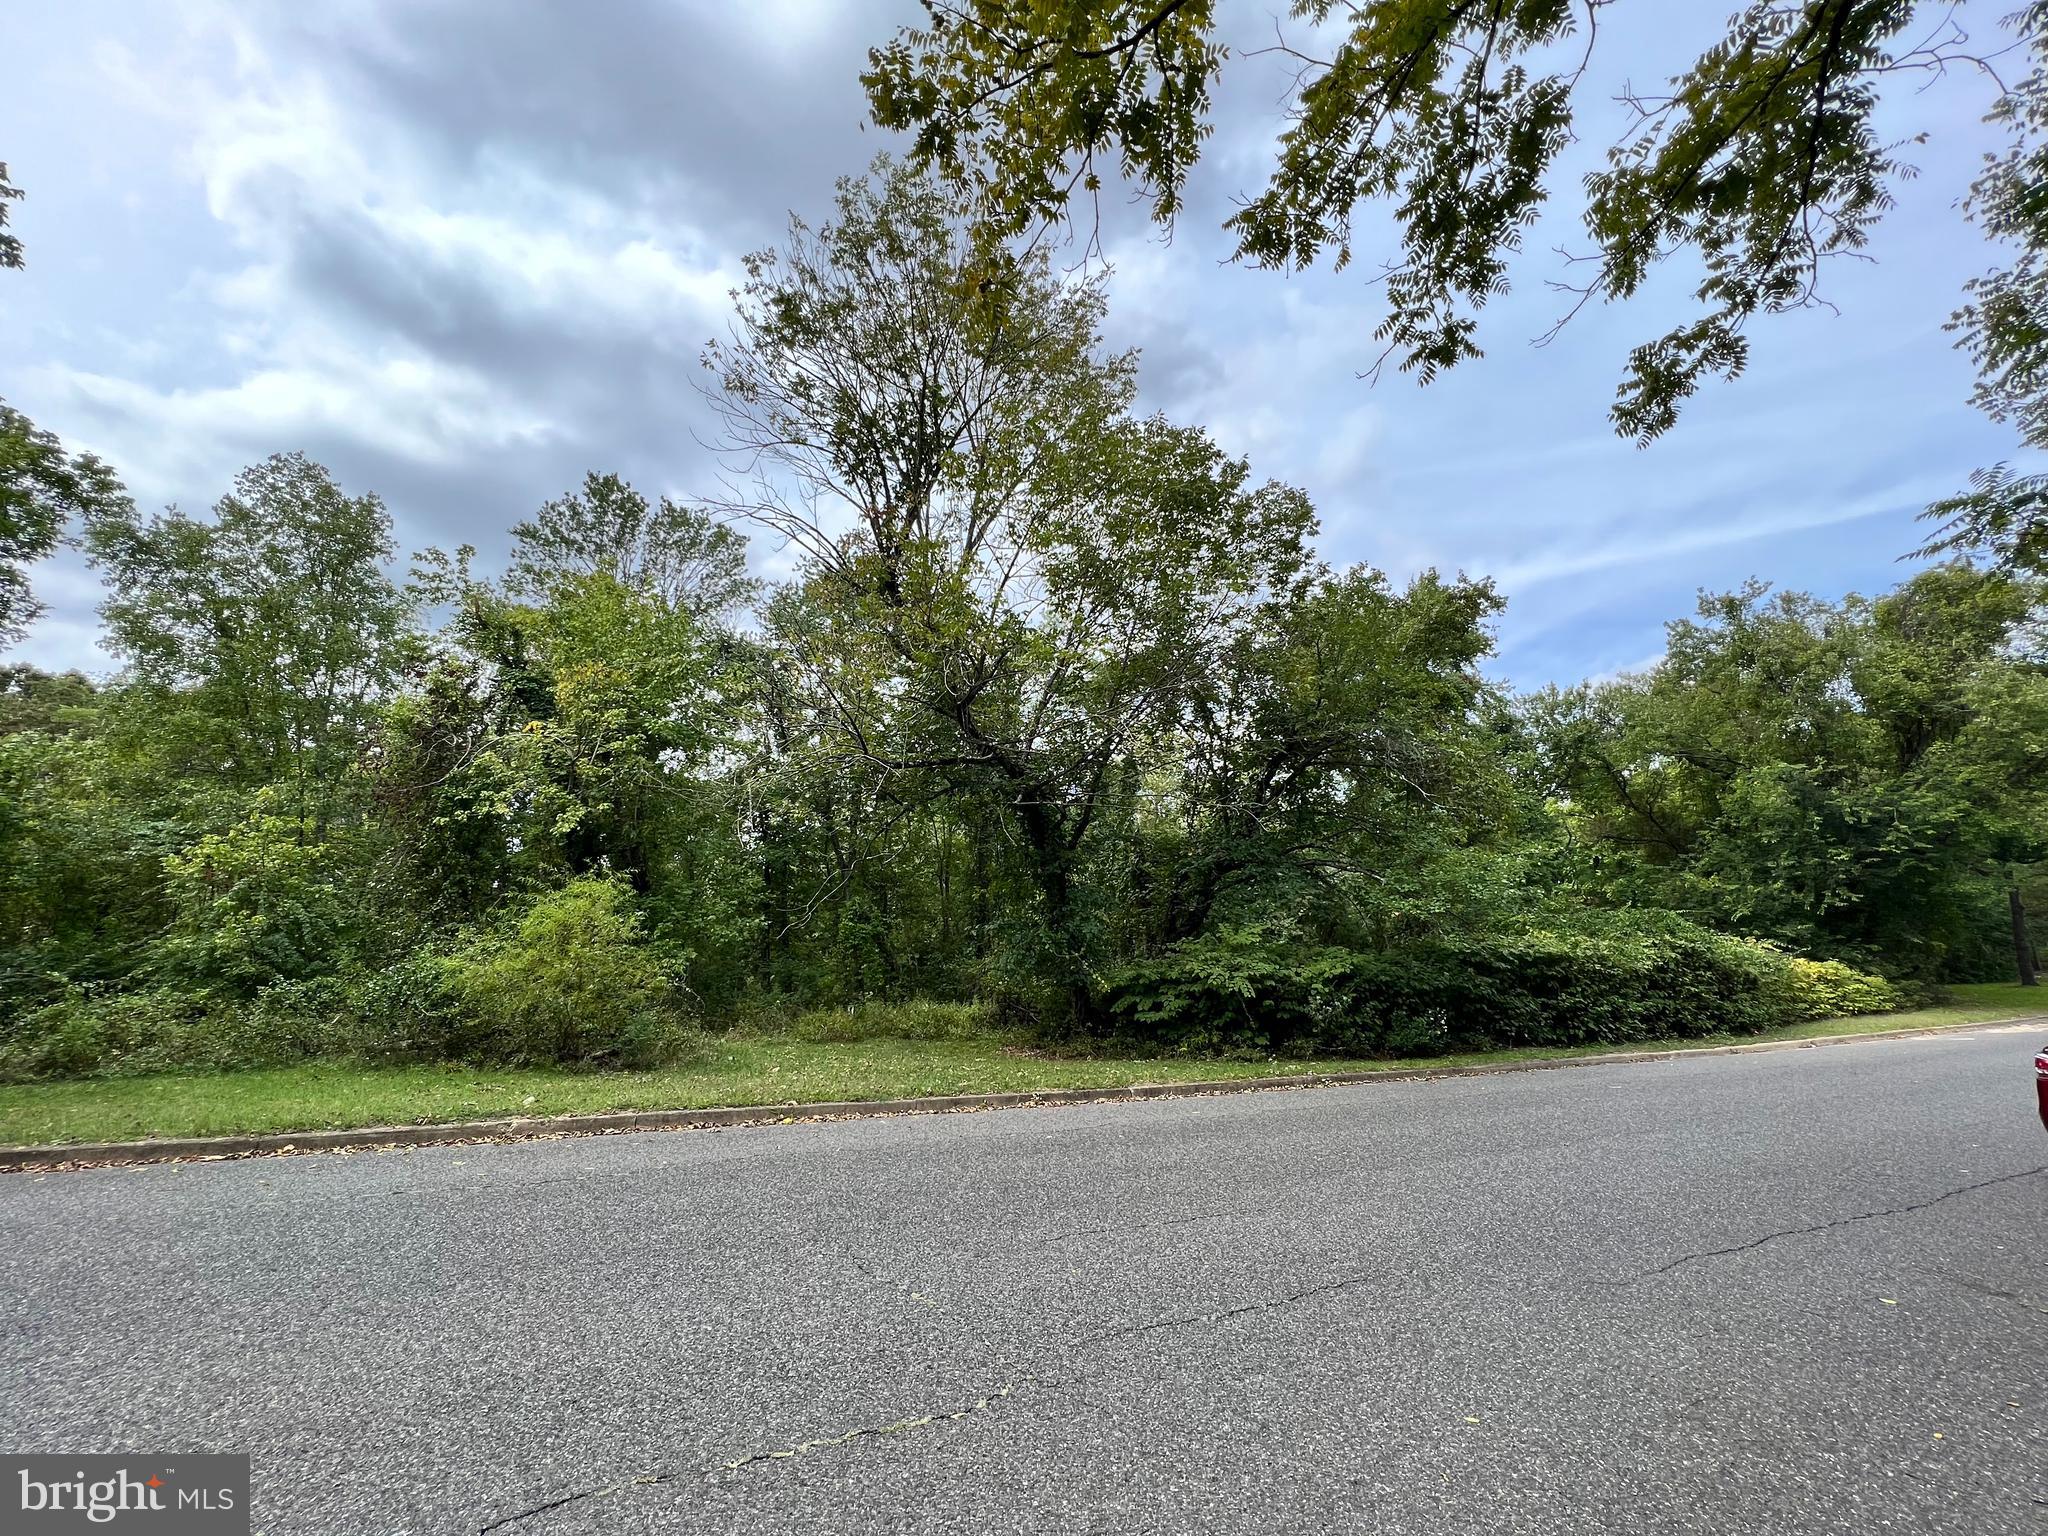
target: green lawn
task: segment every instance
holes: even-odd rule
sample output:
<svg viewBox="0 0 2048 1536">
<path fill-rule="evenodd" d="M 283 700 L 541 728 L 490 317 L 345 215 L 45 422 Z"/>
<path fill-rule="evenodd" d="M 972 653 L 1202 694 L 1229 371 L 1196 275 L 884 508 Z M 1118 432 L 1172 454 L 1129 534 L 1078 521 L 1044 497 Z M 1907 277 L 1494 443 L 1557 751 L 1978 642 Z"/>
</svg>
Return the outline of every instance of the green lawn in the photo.
<svg viewBox="0 0 2048 1536">
<path fill-rule="evenodd" d="M 18 1145 L 451 1121 L 511 1114 L 543 1115 L 619 1110 L 849 1101 L 927 1095 L 1232 1079 L 1276 1074 L 1464 1065 L 1599 1053 L 1616 1047 L 1518 1050 L 1416 1061 L 1050 1058 L 1021 1051 L 994 1040 L 807 1042 L 775 1037 L 718 1039 L 697 1062 L 657 1072 L 594 1074 L 427 1066 L 378 1069 L 323 1062 L 221 1075 L 173 1075 L 0 1087 L 0 1143 Z M 1790 1039 L 1846 1032 L 1880 1033 L 2048 1011 L 2048 990 L 1982 984 L 1957 987 L 1952 1005 L 1917 1012 L 1799 1026 L 1745 1039 Z M 1620 1049 L 1731 1043 L 1717 1040 L 1650 1043 Z"/>
</svg>

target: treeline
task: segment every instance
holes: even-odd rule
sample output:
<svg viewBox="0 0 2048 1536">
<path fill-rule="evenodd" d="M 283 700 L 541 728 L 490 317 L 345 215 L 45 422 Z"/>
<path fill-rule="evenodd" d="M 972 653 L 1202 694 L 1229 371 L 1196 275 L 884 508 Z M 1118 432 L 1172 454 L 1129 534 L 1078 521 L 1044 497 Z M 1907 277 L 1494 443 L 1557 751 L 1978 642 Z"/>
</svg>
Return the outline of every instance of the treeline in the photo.
<svg viewBox="0 0 2048 1536">
<path fill-rule="evenodd" d="M 729 339 L 708 351 L 735 490 L 726 504 L 679 505 L 600 474 L 515 525 L 506 570 L 480 575 L 469 550 L 425 553 L 401 579 L 387 511 L 296 454 L 248 468 L 209 516 L 142 515 L 108 475 L 10 417 L 14 490 L 63 507 L 108 588 L 102 618 L 123 672 L 105 685 L 17 666 L 0 673 L 0 1070 L 15 1078 L 316 1056 L 642 1064 L 685 1052 L 699 1031 L 779 1010 L 891 999 L 975 1000 L 1039 1038 L 1185 1049 L 1398 1052 L 1706 1033 L 1893 1006 L 1917 988 L 2026 969 L 2025 903 L 2041 876 L 2048 691 L 2037 581 L 1958 563 L 1927 569 L 1884 597 L 1833 604 L 1758 587 L 1706 600 L 1647 675 L 1515 698 L 1483 676 L 1500 599 L 1488 582 L 1428 573 L 1405 585 L 1316 555 L 1314 508 L 1191 429 L 1134 410 L 1135 358 L 1104 349 L 1100 289 L 959 232 L 942 192 L 891 166 L 843 187 L 835 219 L 751 261 Z M 741 525 L 770 531 L 797 558 L 794 577 L 768 589 L 748 577 Z"/>
</svg>

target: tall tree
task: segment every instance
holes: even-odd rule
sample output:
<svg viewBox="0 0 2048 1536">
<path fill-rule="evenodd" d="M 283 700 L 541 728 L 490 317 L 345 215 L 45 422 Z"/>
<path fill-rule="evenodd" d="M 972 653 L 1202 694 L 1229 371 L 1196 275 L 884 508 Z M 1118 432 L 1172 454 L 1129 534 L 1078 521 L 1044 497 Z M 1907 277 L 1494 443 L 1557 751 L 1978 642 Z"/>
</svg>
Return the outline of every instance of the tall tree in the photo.
<svg viewBox="0 0 2048 1536">
<path fill-rule="evenodd" d="M 1390 938 L 1384 913 L 1416 906 L 1412 877 L 1458 846 L 1488 840 L 1505 818 L 1506 786 L 1498 756 L 1480 718 L 1489 691 L 1476 668 L 1492 647 L 1485 623 L 1501 606 L 1490 584 L 1423 574 L 1397 594 L 1377 572 L 1358 567 L 1336 573 L 1317 567 L 1271 595 L 1194 686 L 1171 752 L 1186 765 L 1176 796 L 1181 822 L 1161 895 L 1162 937 L 1179 941 L 1205 929 L 1219 909 L 1234 908 L 1237 916 L 1320 905 L 1323 927 L 1372 944 Z"/>
<path fill-rule="evenodd" d="M 858 772 L 883 774 L 909 799 L 927 785 L 979 800 L 1005 819 L 1039 906 L 1040 972 L 1060 979 L 1068 1014 L 1088 1011 L 1089 920 L 1078 876 L 1085 844 L 1141 741 L 1171 724 L 1188 689 L 1262 594 L 1300 570 L 1314 516 L 1299 491 L 1251 484 L 1248 470 L 1195 431 L 1131 418 L 1132 360 L 1101 354 L 1099 289 L 1056 279 L 1041 253 L 1020 258 L 963 232 L 942 189 L 885 161 L 869 181 L 842 184 L 837 220 L 817 231 L 795 222 L 785 251 L 753 258 L 733 342 L 712 347 L 732 458 L 756 473 L 748 511 L 787 535 L 805 555 L 809 605 L 802 640 L 786 653 L 833 705 L 835 751 Z"/>
<path fill-rule="evenodd" d="M 2035 827 L 2048 809 L 2040 754 L 2028 744 L 2048 686 L 2035 636 L 2042 597 L 2037 586 L 1960 564 L 1928 570 L 1884 597 L 1829 604 L 1799 593 L 1771 594 L 1761 583 L 1701 601 L 1701 619 L 1671 624 L 1666 658 L 1648 674 L 1525 701 L 1566 826 L 1588 852 L 1587 877 L 1613 901 L 1682 911 L 1704 921 L 1809 950 L 1872 958 L 1917 976 L 1970 976 L 2002 948 L 2008 887 L 2043 856 Z"/>
<path fill-rule="evenodd" d="M 347 496 L 325 469 L 299 454 L 279 454 L 241 472 L 206 520 L 176 511 L 142 519 L 129 504 L 102 509 L 86 521 L 86 548 L 110 589 L 102 610 L 109 648 L 128 662 L 137 682 L 163 700 L 180 704 L 193 733 L 184 769 L 237 784 L 280 783 L 295 787 L 312 806 L 353 768 L 379 702 L 389 694 L 411 643 L 410 600 L 386 572 L 393 550 L 389 515 L 376 495 Z"/>
<path fill-rule="evenodd" d="M 721 987 L 737 986 L 737 961 L 752 936 L 752 870 L 740 849 L 729 781 L 738 768 L 740 640 L 702 608 L 726 605 L 714 593 L 722 571 L 727 593 L 743 580 L 744 548 L 734 535 L 707 577 L 658 590 L 625 565 L 576 566 L 546 515 L 515 530 L 511 578 L 502 586 L 472 576 L 466 548 L 453 558 L 429 551 L 417 570 L 420 595 L 450 612 L 416 687 L 387 709 L 374 761 L 381 821 L 393 830 L 406 879 L 422 908 L 445 919 L 481 917 L 512 892 L 589 874 L 624 879 L 667 942 L 692 956 L 700 987 L 715 970 Z"/>
</svg>

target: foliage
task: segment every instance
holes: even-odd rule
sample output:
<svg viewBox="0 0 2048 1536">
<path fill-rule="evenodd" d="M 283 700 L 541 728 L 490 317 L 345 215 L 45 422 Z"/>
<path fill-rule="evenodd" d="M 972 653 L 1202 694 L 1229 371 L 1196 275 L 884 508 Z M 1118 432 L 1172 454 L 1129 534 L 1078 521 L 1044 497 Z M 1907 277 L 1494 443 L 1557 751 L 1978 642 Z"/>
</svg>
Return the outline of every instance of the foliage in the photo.
<svg viewBox="0 0 2048 1536">
<path fill-rule="evenodd" d="M 515 1065 L 646 1066 L 674 1054 L 681 1045 L 681 997 L 669 964 L 648 942 L 629 890 L 617 880 L 586 876 L 535 897 L 491 927 L 473 933 L 444 959 L 440 983 L 456 1012 L 456 1054 Z"/>
<path fill-rule="evenodd" d="M 1127 966 L 1109 980 L 1110 1010 L 1129 1035 L 1147 1042 L 1198 1053 L 1284 1050 L 1329 1036 L 1344 1005 L 1345 987 L 1358 956 L 1337 947 L 1309 945 L 1274 925 L 1244 924 L 1185 939 L 1156 957 Z"/>
<path fill-rule="evenodd" d="M 340 1051 L 344 1042 L 327 1025 L 329 1011 L 340 1005 L 334 988 L 300 986 L 272 989 L 243 1001 L 222 1000 L 168 986 L 114 991 L 71 987 L 55 1000 L 0 1025 L 0 1082 L 24 1082 L 57 1078 L 143 1076 L 174 1070 L 225 1071 L 286 1063 Z"/>
<path fill-rule="evenodd" d="M 86 522 L 85 546 L 110 588 L 102 610 L 110 649 L 129 662 L 136 683 L 158 700 L 157 732 L 176 732 L 174 770 L 242 785 L 284 784 L 312 805 L 340 782 L 360 750 L 378 701 L 390 689 L 407 656 L 409 601 L 382 569 L 392 551 L 389 516 L 376 496 L 348 497 L 324 469 L 298 454 L 280 454 L 242 472 L 207 522 L 173 510 L 145 521 L 127 503 L 96 509 Z"/>
<path fill-rule="evenodd" d="M 54 435 L 36 428 L 28 418 L 0 401 L 0 647 L 18 638 L 42 609 L 33 597 L 23 568 L 55 551 L 69 521 L 83 517 L 117 515 L 129 506 L 125 491 L 108 466 L 90 454 L 69 455 Z M 6 207 L 5 166 L 0 164 L 0 265 L 7 265 L 9 237 L 4 234 Z"/>
<path fill-rule="evenodd" d="M 2011 252 L 2010 263 L 1972 281 L 1951 325 L 1979 372 L 1974 402 L 1994 420 L 2014 425 L 2030 449 L 2048 448 L 2048 199 L 2041 194 L 2048 177 L 2048 0 L 2033 0 L 2010 20 L 2033 51 L 2032 69 L 2001 97 L 1990 117 L 2010 130 L 2013 140 L 2002 154 L 1990 156 L 1964 207 L 1985 234 Z M 1939 529 L 1921 553 L 1986 552 L 2012 568 L 2048 574 L 2048 479 L 2001 465 L 1974 475 L 1969 492 L 1937 502 L 1925 514 Z"/>
<path fill-rule="evenodd" d="M 174 915 L 151 955 L 150 969 L 190 985 L 250 996 L 272 982 L 324 976 L 352 967 L 349 945 L 366 927 L 354 909 L 366 893 L 353 887 L 361 880 L 346 849 L 322 833 L 311 817 L 278 815 L 270 806 L 279 796 L 263 790 L 246 819 L 222 831 L 207 833 L 163 859 L 163 892 Z"/>
<path fill-rule="evenodd" d="M 506 583 L 511 591 L 541 596 L 562 584 L 599 576 L 699 619 L 716 619 L 748 604 L 758 592 L 758 584 L 745 574 L 745 538 L 700 510 L 664 498 L 655 506 L 616 475 L 591 473 L 580 490 L 544 503 L 534 517 L 513 526 L 515 546 Z"/>
<path fill-rule="evenodd" d="M 1927 570 L 1884 598 L 1829 605 L 1800 594 L 1771 594 L 1761 584 L 1701 600 L 1701 621 L 1671 624 L 1666 658 L 1648 674 L 1527 700 L 1523 716 L 1540 760 L 1531 770 L 1580 860 L 1577 878 L 1613 901 L 1680 911 L 1704 922 L 1901 975 L 1925 978 L 1994 975 L 2000 965 L 1993 916 L 2016 874 L 2048 857 L 2039 833 L 2045 788 L 2029 724 L 2048 703 L 2048 676 L 2035 636 L 2040 590 L 2009 576 L 1952 564 Z"/>
<path fill-rule="evenodd" d="M 1635 349 L 1611 415 L 1619 432 L 1645 441 L 1665 432 L 1705 376 L 1741 372 L 1752 317 L 1814 304 L 1825 259 L 1861 250 L 1910 168 L 1873 125 L 1884 83 L 1977 61 L 1949 6 L 1934 0 L 1747 0 L 1720 37 L 1655 95 L 1622 93 L 1634 121 L 1585 185 L 1583 279 L 1564 284 L 1572 307 L 1634 296 L 1656 264 L 1683 250 L 1699 262 L 1698 316 Z M 1510 260 L 1553 188 L 1553 164 L 1574 133 L 1574 102 L 1598 43 L 1599 0 L 1361 0 L 1296 0 L 1292 13 L 1317 40 L 1273 45 L 1298 65 L 1270 177 L 1227 221 L 1240 260 L 1272 268 L 1304 267 L 1329 251 L 1340 268 L 1353 257 L 1353 220 L 1362 203 L 1393 205 L 1401 249 L 1383 268 L 1388 313 L 1375 338 L 1422 380 L 1477 354 L 1477 311 L 1507 286 Z M 914 163 L 938 170 L 1005 237 L 1073 217 L 1076 190 L 1095 195 L 1112 152 L 1160 222 L 1171 225 L 1207 135 L 1210 91 L 1230 60 L 1213 38 L 1219 9 L 1205 0 L 972 0 L 965 5 L 926 0 L 927 22 L 872 50 L 863 80 L 876 122 L 913 134 Z M 2022 157 L 2012 172 L 2018 186 L 2032 165 Z"/>
<path fill-rule="evenodd" d="M 1972 473 L 1968 491 L 1933 502 L 1922 516 L 1939 524 L 1936 535 L 1915 554 L 1939 555 L 1955 551 L 1985 553 L 2013 569 L 2038 573 L 2048 572 L 2048 476 L 2020 473 L 2007 463 Z M 2048 446 L 2048 438 L 2029 441 L 2032 447 Z"/>
<path fill-rule="evenodd" d="M 1891 1012 L 1903 1007 L 1906 1000 L 1900 989 L 1884 979 L 1854 970 L 1838 961 L 1818 961 L 1793 956 L 1787 960 L 1780 985 L 1786 994 L 1787 1022 L 1811 1022 L 1825 1019 Z"/>
<path fill-rule="evenodd" d="M 1310 944 L 1271 929 L 1233 928 L 1190 941 L 1117 977 L 1113 1005 L 1131 1039 L 1184 1051 L 1323 1052 L 1353 1055 L 1419 1056 L 1524 1046 L 1554 1047 L 1747 1033 L 1832 1015 L 1891 1011 L 1902 1001 L 1888 983 L 1835 962 L 1811 963 L 1678 921 L 1601 919 L 1588 915 L 1568 927 L 1436 939 L 1369 954 Z"/>
<path fill-rule="evenodd" d="M 10 204 L 25 197 L 24 191 L 10 182 L 6 162 L 0 162 L 0 268 L 20 269 L 24 264 L 23 247 L 19 237 L 8 232 L 7 225 L 12 210 Z"/>
<path fill-rule="evenodd" d="M 95 986 L 125 978 L 137 968 L 169 917 L 156 882 L 159 860 L 175 838 L 129 792 L 127 777 L 104 741 L 92 734 L 21 731 L 0 734 L 0 1014 L 48 1001 L 72 985 Z"/>
</svg>

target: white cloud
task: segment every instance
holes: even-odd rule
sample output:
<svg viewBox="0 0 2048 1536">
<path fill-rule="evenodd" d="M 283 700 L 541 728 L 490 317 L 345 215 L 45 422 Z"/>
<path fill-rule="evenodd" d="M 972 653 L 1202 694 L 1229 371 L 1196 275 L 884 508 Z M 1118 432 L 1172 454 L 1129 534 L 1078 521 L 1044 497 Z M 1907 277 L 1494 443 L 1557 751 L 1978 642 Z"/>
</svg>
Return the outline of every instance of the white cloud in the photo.
<svg viewBox="0 0 2048 1536">
<path fill-rule="evenodd" d="M 136 486 L 173 486 L 221 478 L 222 443 L 241 445 L 229 463 L 269 446 L 291 446 L 313 439 L 355 438 L 392 455 L 425 464 L 454 465 L 470 455 L 544 438 L 549 424 L 523 415 L 481 377 L 444 367 L 421 353 L 369 356 L 336 338 L 302 327 L 273 363 L 257 368 L 226 386 L 160 390 L 131 380 L 54 366 L 40 371 L 38 381 L 45 392 L 70 401 L 79 415 L 104 425 L 95 440 L 120 439 L 119 463 Z"/>
<path fill-rule="evenodd" d="M 212 382 L 149 382 L 143 374 L 51 361 L 31 370 L 30 381 L 142 489 L 222 482 L 231 465 L 269 448 L 340 439 L 414 464 L 449 467 L 564 433 L 547 400 L 556 372 L 506 376 L 466 360 L 441 337 L 367 324 L 337 295 L 310 288 L 301 270 L 317 234 L 351 242 L 342 252 L 376 264 L 362 281 L 371 300 L 411 305 L 455 331 L 464 321 L 694 354 L 724 310 L 739 267 L 699 231 L 484 154 L 454 183 L 416 151 L 403 126 L 338 95 L 313 58 L 285 59 L 234 9 L 188 5 L 176 44 L 145 57 L 113 42 L 97 49 L 96 63 L 111 98 L 160 122 L 172 160 L 200 191 L 207 214 L 229 233 L 242 264 L 187 273 L 180 284 L 191 303 L 214 311 Z M 456 291 L 480 316 L 451 315 L 440 288 Z"/>
<path fill-rule="evenodd" d="M 1524 558 L 1501 562 L 1489 568 L 1509 592 L 1526 591 L 1546 584 L 1638 565 L 1666 562 L 1696 555 L 1703 551 L 1896 513 L 1903 507 L 1917 509 L 1941 494 L 1944 483 L 1933 479 L 1886 489 L 1881 493 L 1804 507 L 1796 510 L 1727 520 L 1696 514 L 1691 526 L 1667 535 L 1645 538 L 1633 534 L 1591 546 L 1548 548 Z"/>
</svg>

